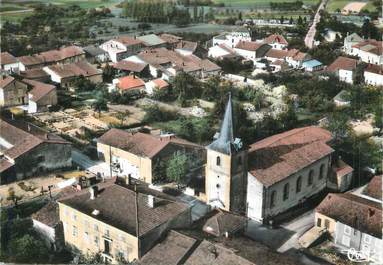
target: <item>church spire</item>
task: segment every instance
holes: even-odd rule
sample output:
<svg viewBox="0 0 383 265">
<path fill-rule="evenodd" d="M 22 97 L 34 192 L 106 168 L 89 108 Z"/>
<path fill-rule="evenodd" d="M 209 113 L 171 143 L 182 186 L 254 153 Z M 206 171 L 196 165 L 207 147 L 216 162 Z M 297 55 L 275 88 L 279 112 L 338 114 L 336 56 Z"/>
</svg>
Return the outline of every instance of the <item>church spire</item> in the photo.
<svg viewBox="0 0 383 265">
<path fill-rule="evenodd" d="M 231 96 L 230 92 L 228 101 L 226 107 L 223 120 L 220 131 L 216 136 L 214 141 L 207 147 L 210 149 L 223 153 L 227 154 L 231 154 L 232 150 L 232 145 L 235 144 L 236 139 L 234 137 L 234 130 L 233 109 Z"/>
</svg>

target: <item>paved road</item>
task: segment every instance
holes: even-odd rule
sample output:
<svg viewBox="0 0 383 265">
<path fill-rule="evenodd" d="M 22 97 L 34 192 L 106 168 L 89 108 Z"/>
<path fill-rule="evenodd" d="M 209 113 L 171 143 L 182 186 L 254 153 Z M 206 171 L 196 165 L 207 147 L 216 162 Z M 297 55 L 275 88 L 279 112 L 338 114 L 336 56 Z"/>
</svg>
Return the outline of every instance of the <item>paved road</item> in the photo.
<svg viewBox="0 0 383 265">
<path fill-rule="evenodd" d="M 247 230 L 245 234 L 256 241 L 260 242 L 281 253 L 285 253 L 293 256 L 299 259 L 304 264 L 312 265 L 325 264 L 329 264 L 315 257 L 309 256 L 301 252 L 297 251 L 300 247 L 298 241 L 299 237 L 314 225 L 314 209 L 307 212 L 289 222 L 281 224 L 278 228 L 273 228 L 266 226 L 254 221 L 249 221 Z"/>
<path fill-rule="evenodd" d="M 307 33 L 304 41 L 306 46 L 311 49 L 312 48 L 314 47 L 314 39 L 316 32 L 316 26 L 320 21 L 320 11 L 324 9 L 328 1 L 329 0 L 322 0 L 322 1 L 318 8 L 314 17 L 313 23 Z"/>
<path fill-rule="evenodd" d="M 73 149 L 72 152 L 72 161 L 84 169 L 87 170 L 92 173 L 95 174 L 99 173 L 103 175 L 107 178 L 110 177 L 110 171 L 108 163 L 107 163 L 100 161 L 96 161 L 92 160 L 87 156 L 79 151 L 80 150 Z"/>
</svg>

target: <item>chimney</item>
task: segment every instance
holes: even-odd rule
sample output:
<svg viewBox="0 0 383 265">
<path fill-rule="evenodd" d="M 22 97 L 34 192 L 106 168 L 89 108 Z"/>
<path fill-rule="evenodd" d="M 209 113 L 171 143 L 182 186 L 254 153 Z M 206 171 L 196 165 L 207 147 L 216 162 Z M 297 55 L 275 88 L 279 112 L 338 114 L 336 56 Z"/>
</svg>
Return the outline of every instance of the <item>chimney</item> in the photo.
<svg viewBox="0 0 383 265">
<path fill-rule="evenodd" d="M 93 200 L 97 197 L 98 189 L 98 187 L 96 186 L 91 187 L 89 189 L 90 195 L 90 199 Z"/>
<path fill-rule="evenodd" d="M 148 195 L 148 205 L 150 208 L 154 208 L 154 199 L 153 195 Z"/>
</svg>

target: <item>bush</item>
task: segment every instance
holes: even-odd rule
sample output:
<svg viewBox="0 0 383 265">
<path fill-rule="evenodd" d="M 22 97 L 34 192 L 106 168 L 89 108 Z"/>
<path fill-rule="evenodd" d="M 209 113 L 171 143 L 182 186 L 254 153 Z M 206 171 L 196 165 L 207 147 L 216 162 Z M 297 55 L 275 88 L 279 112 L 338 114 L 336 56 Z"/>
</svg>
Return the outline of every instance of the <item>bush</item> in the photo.
<svg viewBox="0 0 383 265">
<path fill-rule="evenodd" d="M 143 119 L 143 122 L 148 122 L 146 123 L 155 122 L 162 122 L 176 119 L 177 115 L 177 113 L 175 112 L 169 111 L 159 107 L 158 105 L 152 105 L 154 106 L 149 106 L 149 107 L 145 109 L 145 115 Z"/>
</svg>

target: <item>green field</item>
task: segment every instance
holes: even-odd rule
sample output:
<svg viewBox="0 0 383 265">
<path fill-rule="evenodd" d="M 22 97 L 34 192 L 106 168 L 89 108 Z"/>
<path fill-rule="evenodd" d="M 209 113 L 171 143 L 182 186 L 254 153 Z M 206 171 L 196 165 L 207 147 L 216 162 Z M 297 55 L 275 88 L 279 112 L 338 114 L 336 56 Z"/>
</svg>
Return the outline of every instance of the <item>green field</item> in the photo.
<svg viewBox="0 0 383 265">
<path fill-rule="evenodd" d="M 242 8 L 248 7 L 252 8 L 268 6 L 270 2 L 294 2 L 297 0 L 214 0 L 214 2 L 219 3 L 224 3 L 226 7 L 227 6 L 236 7 L 244 7 Z M 304 4 L 310 5 L 314 5 L 318 3 L 320 1 L 318 0 L 302 0 Z"/>
<path fill-rule="evenodd" d="M 14 22 L 19 20 L 33 13 L 33 5 L 42 3 L 49 4 L 64 6 L 68 6 L 76 4 L 83 8 L 96 8 L 101 6 L 112 7 L 122 1 L 120 0 L 60 0 L 2 0 L 0 4 L 0 20 L 2 24 L 5 21 L 10 21 Z"/>
<path fill-rule="evenodd" d="M 353 1 L 347 0 L 330 0 L 326 8 L 326 10 L 330 12 L 334 12 L 338 9 L 342 10 L 343 7 L 352 2 L 366 2 L 366 1 L 360 0 Z M 375 7 L 372 5 L 372 1 L 367 1 L 367 4 L 367 5 L 362 8 L 365 9 L 366 9 L 370 11 L 375 11 Z"/>
</svg>

